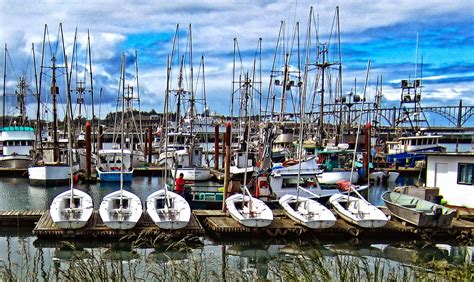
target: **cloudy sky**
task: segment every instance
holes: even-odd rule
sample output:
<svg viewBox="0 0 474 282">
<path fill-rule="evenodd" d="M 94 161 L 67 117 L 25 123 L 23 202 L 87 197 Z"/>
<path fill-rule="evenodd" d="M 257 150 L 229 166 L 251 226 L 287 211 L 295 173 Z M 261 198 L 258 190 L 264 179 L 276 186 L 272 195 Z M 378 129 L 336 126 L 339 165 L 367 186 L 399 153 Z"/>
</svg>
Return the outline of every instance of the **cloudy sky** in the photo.
<svg viewBox="0 0 474 282">
<path fill-rule="evenodd" d="M 211 110 L 221 113 L 228 113 L 232 88 L 232 67 L 234 38 L 237 38 L 244 70 L 252 70 L 252 62 L 259 38 L 262 38 L 262 75 L 263 95 L 267 92 L 273 57 L 281 21 L 285 22 L 285 45 L 290 46 L 295 23 L 300 21 L 301 37 L 304 41 L 310 6 L 314 7 L 321 42 L 328 40 L 336 7 L 339 6 L 343 62 L 343 93 L 350 91 L 356 78 L 358 82 L 357 91 L 362 91 L 368 60 L 371 64 L 368 95 L 372 95 L 377 76 L 383 76 L 384 106 L 398 105 L 400 96 L 399 81 L 415 74 L 417 35 L 419 39 L 418 62 L 423 61 L 423 105 L 458 105 L 460 98 L 467 105 L 474 105 L 474 2 L 470 0 L 422 1 L 385 0 L 379 1 L 219 1 L 215 0 L 193 1 L 85 1 L 16 1 L 2 0 L 0 4 L 0 42 L 8 44 L 7 75 L 7 92 L 13 92 L 15 78 L 23 72 L 31 72 L 31 43 L 35 43 L 37 61 L 40 60 L 44 25 L 48 25 L 51 48 L 54 53 L 59 23 L 63 24 L 67 53 L 71 57 L 74 32 L 78 28 L 78 60 L 82 63 L 85 59 L 87 35 L 89 29 L 91 38 L 95 96 L 102 87 L 101 114 L 115 109 L 120 73 L 121 54 L 125 51 L 127 70 L 127 84 L 134 84 L 133 54 L 137 49 L 139 65 L 139 83 L 142 109 L 162 111 L 166 82 L 166 58 L 171 52 L 176 25 L 180 24 L 180 43 L 176 53 L 186 54 L 187 26 L 192 23 L 194 77 L 196 81 L 203 78 L 198 70 L 201 56 L 205 58 L 205 80 L 207 100 Z M 175 58 L 173 67 L 174 79 L 178 78 L 179 60 Z M 196 82 L 196 95 L 203 92 L 200 82 Z M 189 71 L 184 71 L 186 75 L 189 80 Z"/>
</svg>

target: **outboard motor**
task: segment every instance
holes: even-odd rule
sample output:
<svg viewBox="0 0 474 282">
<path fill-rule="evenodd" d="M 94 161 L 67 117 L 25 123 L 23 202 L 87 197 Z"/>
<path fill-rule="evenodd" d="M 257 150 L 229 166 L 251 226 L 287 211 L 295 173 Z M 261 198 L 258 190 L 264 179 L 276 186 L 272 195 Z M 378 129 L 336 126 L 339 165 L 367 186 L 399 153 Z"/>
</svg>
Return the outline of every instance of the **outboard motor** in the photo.
<svg viewBox="0 0 474 282">
<path fill-rule="evenodd" d="M 442 212 L 443 212 L 441 207 L 437 206 L 438 207 L 434 207 L 433 211 L 434 215 L 434 220 L 437 220 L 435 221 L 439 220 L 440 216 L 441 218 Z"/>
</svg>

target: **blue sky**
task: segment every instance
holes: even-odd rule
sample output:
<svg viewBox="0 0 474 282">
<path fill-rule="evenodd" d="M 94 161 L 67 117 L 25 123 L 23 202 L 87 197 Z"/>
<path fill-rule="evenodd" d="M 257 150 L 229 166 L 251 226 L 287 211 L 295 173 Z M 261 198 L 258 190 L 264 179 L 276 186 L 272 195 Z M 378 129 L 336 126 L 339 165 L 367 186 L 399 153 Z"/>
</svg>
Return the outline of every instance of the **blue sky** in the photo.
<svg viewBox="0 0 474 282">
<path fill-rule="evenodd" d="M 49 1 L 0 1 L 0 42 L 8 44 L 10 65 L 7 72 L 7 92 L 14 91 L 15 76 L 31 67 L 29 56 L 32 42 L 36 44 L 37 57 L 41 46 L 44 24 L 48 25 L 53 40 L 57 33 L 59 22 L 63 23 L 68 54 L 72 52 L 73 31 L 78 27 L 80 48 L 78 56 L 84 56 L 87 30 L 91 33 L 94 82 L 96 97 L 101 87 L 103 91 L 101 114 L 115 109 L 120 66 L 121 52 L 126 52 L 129 78 L 133 76 L 133 54 L 137 49 L 139 60 L 139 78 L 142 109 L 162 111 L 164 97 L 167 56 L 170 52 L 176 24 L 180 24 L 181 32 L 180 52 L 184 54 L 186 50 L 186 29 L 190 23 L 193 28 L 193 64 L 196 79 L 201 55 L 205 58 L 206 93 L 209 107 L 219 113 L 228 113 L 232 86 L 232 65 L 233 39 L 237 38 L 245 69 L 251 69 L 258 38 L 262 38 L 263 94 L 266 95 L 273 56 L 281 20 L 286 22 L 288 39 L 295 22 L 300 22 L 303 43 L 310 6 L 318 13 L 320 40 L 325 41 L 330 30 L 336 6 L 340 7 L 344 92 L 349 92 L 356 77 L 361 92 L 368 60 L 371 64 L 369 95 L 373 95 L 377 76 L 383 76 L 384 86 L 384 106 L 396 105 L 400 96 L 399 81 L 414 75 L 417 32 L 419 40 L 419 63 L 423 57 L 424 94 L 422 105 L 457 105 L 462 98 L 465 105 L 474 105 L 474 2 L 469 0 L 461 1 L 387 1 L 190 1 Z M 172 77 L 177 78 L 177 68 L 175 64 Z M 202 92 L 200 86 L 196 93 Z"/>
</svg>

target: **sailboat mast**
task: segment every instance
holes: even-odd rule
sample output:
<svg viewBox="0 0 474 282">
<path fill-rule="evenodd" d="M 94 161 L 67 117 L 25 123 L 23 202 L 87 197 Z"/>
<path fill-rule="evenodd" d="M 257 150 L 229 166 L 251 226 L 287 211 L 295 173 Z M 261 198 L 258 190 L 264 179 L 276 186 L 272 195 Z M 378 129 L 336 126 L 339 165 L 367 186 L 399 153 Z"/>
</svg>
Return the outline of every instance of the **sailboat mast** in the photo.
<svg viewBox="0 0 474 282">
<path fill-rule="evenodd" d="M 92 117 L 91 122 L 92 136 L 92 144 L 96 143 L 95 142 L 95 124 L 94 122 L 95 116 L 94 94 L 93 81 L 92 63 L 91 58 L 91 49 L 90 38 L 89 29 L 87 30 L 88 40 L 87 46 L 88 50 L 89 73 L 90 83 L 91 103 L 91 113 Z M 95 150 L 95 145 L 94 148 Z"/>
<path fill-rule="evenodd" d="M 122 78 L 122 99 L 121 128 L 121 159 L 120 180 L 120 203 L 119 205 L 121 209 L 123 205 L 123 187 L 124 179 L 123 181 L 124 160 L 124 122 L 125 114 L 124 116 L 125 106 L 125 54 L 123 51 L 122 56 L 122 74 L 121 72 Z"/>
<path fill-rule="evenodd" d="M 6 75 L 7 63 L 6 59 L 7 55 L 7 44 L 5 43 L 4 55 L 4 59 L 3 78 L 3 101 L 2 120 L 2 126 L 5 127 L 5 121 L 6 95 Z"/>
</svg>

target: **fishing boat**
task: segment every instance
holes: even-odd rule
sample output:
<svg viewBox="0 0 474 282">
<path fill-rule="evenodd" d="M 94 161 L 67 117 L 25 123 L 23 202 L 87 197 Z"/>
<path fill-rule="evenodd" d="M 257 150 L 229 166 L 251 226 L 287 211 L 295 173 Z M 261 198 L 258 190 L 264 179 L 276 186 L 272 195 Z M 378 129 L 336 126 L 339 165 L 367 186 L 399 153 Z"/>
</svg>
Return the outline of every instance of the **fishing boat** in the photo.
<svg viewBox="0 0 474 282">
<path fill-rule="evenodd" d="M 309 198 L 300 196 L 290 195 L 284 195 L 279 201 L 285 212 L 291 219 L 297 223 L 313 229 L 319 229 L 332 227 L 336 222 L 336 218 L 332 212 L 324 206 L 318 202 Z"/>
<path fill-rule="evenodd" d="M 128 149 L 104 149 L 98 151 L 99 161 L 96 167 L 97 176 L 100 181 L 114 182 L 122 180 L 128 182 L 132 181 L 134 168 L 133 168 L 131 160 L 131 151 Z"/>
<path fill-rule="evenodd" d="M 31 90 L 30 85 L 27 80 L 26 75 L 21 75 L 18 81 L 17 88 L 14 95 L 15 104 L 9 106 L 11 112 L 19 110 L 18 114 L 14 113 L 8 114 L 12 116 L 8 124 L 6 120 L 7 116 L 6 110 L 7 98 L 6 88 L 7 86 L 7 73 L 4 73 L 3 82 L 3 103 L 5 104 L 3 108 L 2 121 L 3 128 L 1 130 L 0 141 L 3 146 L 2 155 L 0 155 L 0 167 L 19 169 L 25 169 L 29 167 L 33 161 L 32 154 L 35 142 L 35 135 L 34 128 L 31 127 L 27 115 L 26 107 L 28 94 Z M 5 44 L 5 53 L 4 70 L 7 70 L 7 60 L 6 60 L 8 52 L 7 46 Z"/>
<path fill-rule="evenodd" d="M 44 52 L 45 48 L 43 48 L 41 70 L 40 75 L 40 85 L 47 71 L 51 71 L 51 81 L 50 94 L 52 98 L 52 120 L 50 133 L 51 133 L 51 140 L 37 140 L 37 145 L 36 152 L 37 156 L 36 161 L 32 166 L 28 168 L 28 174 L 31 185 L 58 185 L 67 184 L 70 179 L 72 173 L 75 173 L 79 168 L 78 164 L 72 164 L 73 159 L 70 153 L 72 147 L 65 148 L 67 143 L 72 141 L 72 134 L 65 140 L 59 140 L 59 136 L 60 132 L 58 124 L 57 101 L 60 91 L 56 76 L 56 72 L 61 68 L 56 65 L 57 58 L 55 54 L 51 54 L 51 58 L 52 66 L 43 65 L 43 61 L 45 56 Z M 42 137 L 40 114 L 45 111 L 43 102 L 37 99 L 37 134 L 37 138 Z M 69 77 L 66 72 L 66 93 L 70 96 L 69 85 Z M 46 45 L 46 36 L 43 37 L 43 47 Z M 63 53 L 62 60 L 66 62 L 66 54 Z M 68 127 L 68 131 L 73 131 L 72 127 Z M 47 31 L 47 26 L 45 26 L 45 36 Z M 65 108 L 70 108 L 70 104 Z M 41 96 L 41 92 L 37 95 Z M 39 87 L 39 92 L 42 90 Z"/>
<path fill-rule="evenodd" d="M 381 195 L 385 203 L 391 214 L 400 219 L 420 227 L 443 227 L 450 226 L 456 214 L 456 210 L 452 209 L 409 195 L 391 191 L 388 191 Z"/>
<path fill-rule="evenodd" d="M 154 223 L 161 229 L 180 229 L 186 227 L 190 221 L 191 213 L 190 207 L 187 201 L 180 195 L 170 191 L 168 191 L 168 187 L 166 184 L 165 187 L 149 195 L 146 202 L 147 212 Z"/>
<path fill-rule="evenodd" d="M 376 228 L 384 226 L 388 220 L 387 216 L 379 209 L 361 197 L 359 196 L 356 197 L 345 194 L 339 193 L 341 194 L 335 194 L 329 198 L 329 202 L 332 206 L 338 215 L 348 222 L 361 227 L 366 228 Z"/>
<path fill-rule="evenodd" d="M 225 201 L 226 207 L 231 217 L 241 224 L 247 227 L 265 227 L 271 224 L 273 220 L 273 214 L 270 208 L 262 201 L 258 199 L 251 196 L 246 187 L 245 186 L 246 194 L 235 194 L 229 197 Z"/>
<path fill-rule="evenodd" d="M 279 199 L 280 198 L 287 194 L 295 195 L 297 194 L 298 170 L 300 170 L 300 186 L 308 190 L 319 197 L 321 201 L 326 199 L 335 194 L 339 193 L 339 191 L 335 185 L 320 185 L 319 178 L 318 176 L 323 173 L 316 161 L 314 158 L 301 162 L 301 166 L 298 164 L 294 164 L 286 167 L 280 166 L 274 166 L 269 176 L 263 180 L 268 182 L 274 195 L 270 195 L 270 190 L 268 189 L 264 191 L 259 191 L 259 196 Z M 368 187 L 367 185 L 353 186 L 360 193 L 366 193 Z M 261 185 L 257 183 L 256 187 L 260 187 Z"/>
</svg>

